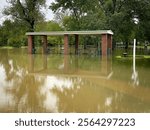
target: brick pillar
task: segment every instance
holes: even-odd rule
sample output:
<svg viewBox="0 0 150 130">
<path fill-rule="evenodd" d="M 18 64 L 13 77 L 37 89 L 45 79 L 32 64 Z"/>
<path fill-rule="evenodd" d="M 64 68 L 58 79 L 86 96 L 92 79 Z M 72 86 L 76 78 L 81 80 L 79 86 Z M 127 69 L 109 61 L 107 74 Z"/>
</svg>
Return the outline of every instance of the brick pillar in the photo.
<svg viewBox="0 0 150 130">
<path fill-rule="evenodd" d="M 75 35 L 75 54 L 78 54 L 78 50 L 79 42 L 79 35 Z"/>
<path fill-rule="evenodd" d="M 67 55 L 68 53 L 68 34 L 65 34 L 64 37 L 64 54 Z"/>
<path fill-rule="evenodd" d="M 33 46 L 34 48 L 33 43 L 33 36 L 29 35 L 28 38 L 28 53 L 31 54 L 33 53 Z"/>
<path fill-rule="evenodd" d="M 107 56 L 107 52 L 108 44 L 108 35 L 106 34 L 102 34 L 102 43 L 101 44 L 102 56 Z"/>
<path fill-rule="evenodd" d="M 110 34 L 102 34 L 102 41 L 101 46 L 102 52 L 102 56 L 107 56 L 107 55 L 112 53 L 112 35 Z"/>
<path fill-rule="evenodd" d="M 107 37 L 108 35 L 108 54 L 112 54 L 112 35 L 108 34 Z"/>
<path fill-rule="evenodd" d="M 45 35 L 43 36 L 42 37 L 42 42 L 43 46 L 42 44 L 43 47 L 42 52 L 43 54 L 47 54 L 47 36 Z"/>
</svg>

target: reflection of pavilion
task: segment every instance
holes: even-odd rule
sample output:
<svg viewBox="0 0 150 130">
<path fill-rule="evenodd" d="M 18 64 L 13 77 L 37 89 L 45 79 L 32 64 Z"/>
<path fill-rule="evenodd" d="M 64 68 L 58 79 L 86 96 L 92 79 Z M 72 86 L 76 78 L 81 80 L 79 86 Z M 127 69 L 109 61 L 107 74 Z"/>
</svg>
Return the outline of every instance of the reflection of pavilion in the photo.
<svg viewBox="0 0 150 130">
<path fill-rule="evenodd" d="M 36 60 L 33 55 L 29 55 L 30 63 L 30 70 L 29 74 L 34 75 L 54 76 L 58 77 L 57 76 L 65 78 L 67 77 L 74 78 L 80 77 L 81 78 L 91 82 L 92 83 L 99 85 L 97 86 L 102 86 L 114 91 L 126 94 L 141 100 L 145 102 L 149 102 L 150 99 L 149 94 L 149 89 L 147 88 L 142 87 L 142 86 L 135 89 L 136 88 L 128 87 L 130 88 L 126 87 L 129 86 L 128 82 L 123 82 L 125 81 L 118 80 L 111 78 L 109 77 L 111 77 L 113 73 L 112 68 L 112 59 L 108 57 L 103 57 L 95 62 L 97 63 L 92 64 L 92 62 L 90 63 L 90 67 L 89 67 L 85 69 L 86 65 L 87 63 L 88 65 L 88 59 L 87 61 L 83 59 L 78 57 L 74 57 L 73 61 L 68 54 L 63 57 L 63 59 L 57 67 L 49 67 L 49 63 L 54 64 L 55 64 L 55 61 L 49 59 L 47 55 L 43 55 L 43 62 L 41 69 L 36 69 L 36 67 L 34 64 L 35 60 Z M 89 59 L 89 58 L 90 57 L 86 58 Z"/>
<path fill-rule="evenodd" d="M 44 76 L 45 77 L 45 81 L 44 85 L 41 89 L 42 92 L 45 91 L 45 94 L 46 98 L 45 103 L 47 104 L 46 109 L 49 109 L 50 103 L 53 102 L 54 104 L 53 103 L 54 112 L 62 112 L 62 110 L 69 112 L 75 111 L 78 112 L 85 112 L 89 111 L 93 112 L 97 112 L 98 106 L 100 106 L 100 104 L 104 104 L 103 106 L 103 110 L 105 109 L 105 93 L 109 92 L 102 87 L 101 86 L 96 89 L 93 89 L 95 84 L 91 79 L 105 80 L 105 81 L 111 76 L 112 72 L 111 59 L 104 57 L 102 59 L 98 58 L 95 59 L 97 59 L 95 63 L 93 65 L 89 57 L 86 60 L 85 56 L 83 59 L 75 56 L 73 58 L 68 55 L 61 57 L 56 61 L 62 61 L 56 64 L 52 57 L 50 58 L 46 55 L 41 55 L 42 59 L 41 65 L 38 69 L 37 66 L 37 61 L 36 57 L 33 56 L 35 55 L 29 55 L 29 75 L 42 77 Z M 48 96 L 50 95 L 54 95 L 52 97 Z M 108 106 L 109 104 L 106 101 L 106 103 Z M 51 66 L 52 63 L 55 66 Z M 88 63 L 88 67 L 86 66 Z M 86 103 L 83 102 L 86 101 Z M 89 63 L 90 60 L 90 65 Z M 54 101 L 51 100 L 53 99 Z M 66 108 L 64 107 L 67 106 Z"/>
<path fill-rule="evenodd" d="M 136 70 L 136 39 L 134 39 L 134 43 L 133 52 L 133 71 L 131 79 L 133 80 L 133 85 L 137 85 L 138 86 L 139 85 L 138 72 Z"/>
<path fill-rule="evenodd" d="M 88 59 L 82 59 L 76 56 L 72 57 L 68 55 L 65 55 L 59 60 L 63 62 L 61 62 L 54 67 L 49 66 L 49 64 L 55 64 L 55 61 L 49 59 L 47 55 L 42 55 L 42 64 L 40 68 L 41 69 L 35 69 L 37 68 L 35 64 L 36 58 L 35 59 L 34 55 L 29 55 L 29 73 L 35 74 L 52 75 L 58 75 L 76 77 L 85 77 L 98 78 L 102 78 L 109 79 L 112 74 L 112 59 L 108 57 L 97 58 L 97 62 L 96 60 L 94 64 L 87 58 Z"/>
</svg>

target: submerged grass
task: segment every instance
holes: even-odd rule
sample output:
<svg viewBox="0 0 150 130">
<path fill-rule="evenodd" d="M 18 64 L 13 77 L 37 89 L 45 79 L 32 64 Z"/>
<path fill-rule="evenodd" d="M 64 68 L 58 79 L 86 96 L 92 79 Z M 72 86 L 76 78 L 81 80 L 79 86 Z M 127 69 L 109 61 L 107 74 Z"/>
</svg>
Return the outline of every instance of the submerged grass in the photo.
<svg viewBox="0 0 150 130">
<path fill-rule="evenodd" d="M 1 46 L 0 49 L 10 49 L 19 48 L 17 47 L 7 46 Z M 20 46 L 22 47 L 18 47 L 23 49 L 25 48 L 26 50 L 27 46 Z"/>
<path fill-rule="evenodd" d="M 121 56 L 119 55 L 114 58 L 118 59 L 133 59 L 133 55 Z M 136 59 L 150 59 L 150 55 L 136 55 Z"/>
<path fill-rule="evenodd" d="M 15 47 L 9 46 L 2 46 L 4 47 L 0 47 L 0 49 L 13 49 Z"/>
<path fill-rule="evenodd" d="M 146 59 L 150 59 L 150 55 L 144 55 L 145 60 Z"/>
</svg>

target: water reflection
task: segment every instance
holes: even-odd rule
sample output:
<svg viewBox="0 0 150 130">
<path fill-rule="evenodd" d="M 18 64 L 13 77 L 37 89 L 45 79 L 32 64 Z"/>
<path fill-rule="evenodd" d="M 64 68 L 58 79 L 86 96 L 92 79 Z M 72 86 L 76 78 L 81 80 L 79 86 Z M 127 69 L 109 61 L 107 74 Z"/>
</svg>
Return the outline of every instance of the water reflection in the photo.
<svg viewBox="0 0 150 130">
<path fill-rule="evenodd" d="M 134 86 L 138 86 L 139 84 L 138 76 L 138 72 L 136 70 L 136 39 L 134 39 L 133 52 L 133 71 L 131 79 L 133 80 L 133 84 Z"/>
<path fill-rule="evenodd" d="M 150 81 L 145 79 L 145 82 L 140 82 L 139 87 L 135 88 L 131 87 L 129 83 L 132 72 L 130 72 L 130 65 L 128 66 L 125 62 L 123 66 L 121 62 L 116 62 L 112 63 L 112 58 L 106 57 L 73 56 L 53 55 L 28 55 L 21 51 L 16 54 L 16 50 L 0 50 L 0 112 L 150 112 L 150 95 L 149 97 L 150 88 L 146 86 Z M 140 74 L 149 75 L 149 71 L 145 70 L 141 72 L 139 67 L 138 69 Z"/>
<path fill-rule="evenodd" d="M 133 84 L 134 86 L 138 86 L 139 84 L 138 73 L 136 69 L 136 58 L 134 53 L 133 58 L 133 71 L 131 79 L 133 80 Z"/>
</svg>

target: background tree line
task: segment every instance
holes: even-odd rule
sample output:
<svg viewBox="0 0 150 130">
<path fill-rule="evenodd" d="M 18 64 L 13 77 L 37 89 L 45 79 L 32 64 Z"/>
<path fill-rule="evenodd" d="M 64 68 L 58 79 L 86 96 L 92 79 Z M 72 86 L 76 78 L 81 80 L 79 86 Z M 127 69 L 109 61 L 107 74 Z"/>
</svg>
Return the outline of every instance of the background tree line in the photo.
<svg viewBox="0 0 150 130">
<path fill-rule="evenodd" d="M 85 1 L 79 0 L 56 0 L 50 5 L 50 9 L 55 13 L 54 21 L 46 22 L 42 13 L 41 8 L 45 6 L 45 0 L 24 0 L 24 3 L 20 0 L 8 0 L 9 6 L 3 10 L 3 14 L 11 16 L 11 20 L 6 20 L 0 27 L 0 44 L 1 46 L 5 45 L 18 46 L 26 45 L 27 43 L 26 39 L 25 32 L 30 31 L 45 31 L 68 30 L 96 30 L 111 29 L 114 33 L 114 46 L 116 42 L 123 42 L 128 48 L 128 45 L 135 37 L 140 43 L 144 43 L 146 41 L 150 42 L 150 32 L 149 28 L 150 24 L 150 0 L 83 0 Z M 81 41 L 86 42 L 90 40 L 94 43 L 97 39 L 92 37 L 88 37 Z M 49 38 L 50 43 L 57 43 L 61 39 L 55 38 Z"/>
</svg>

